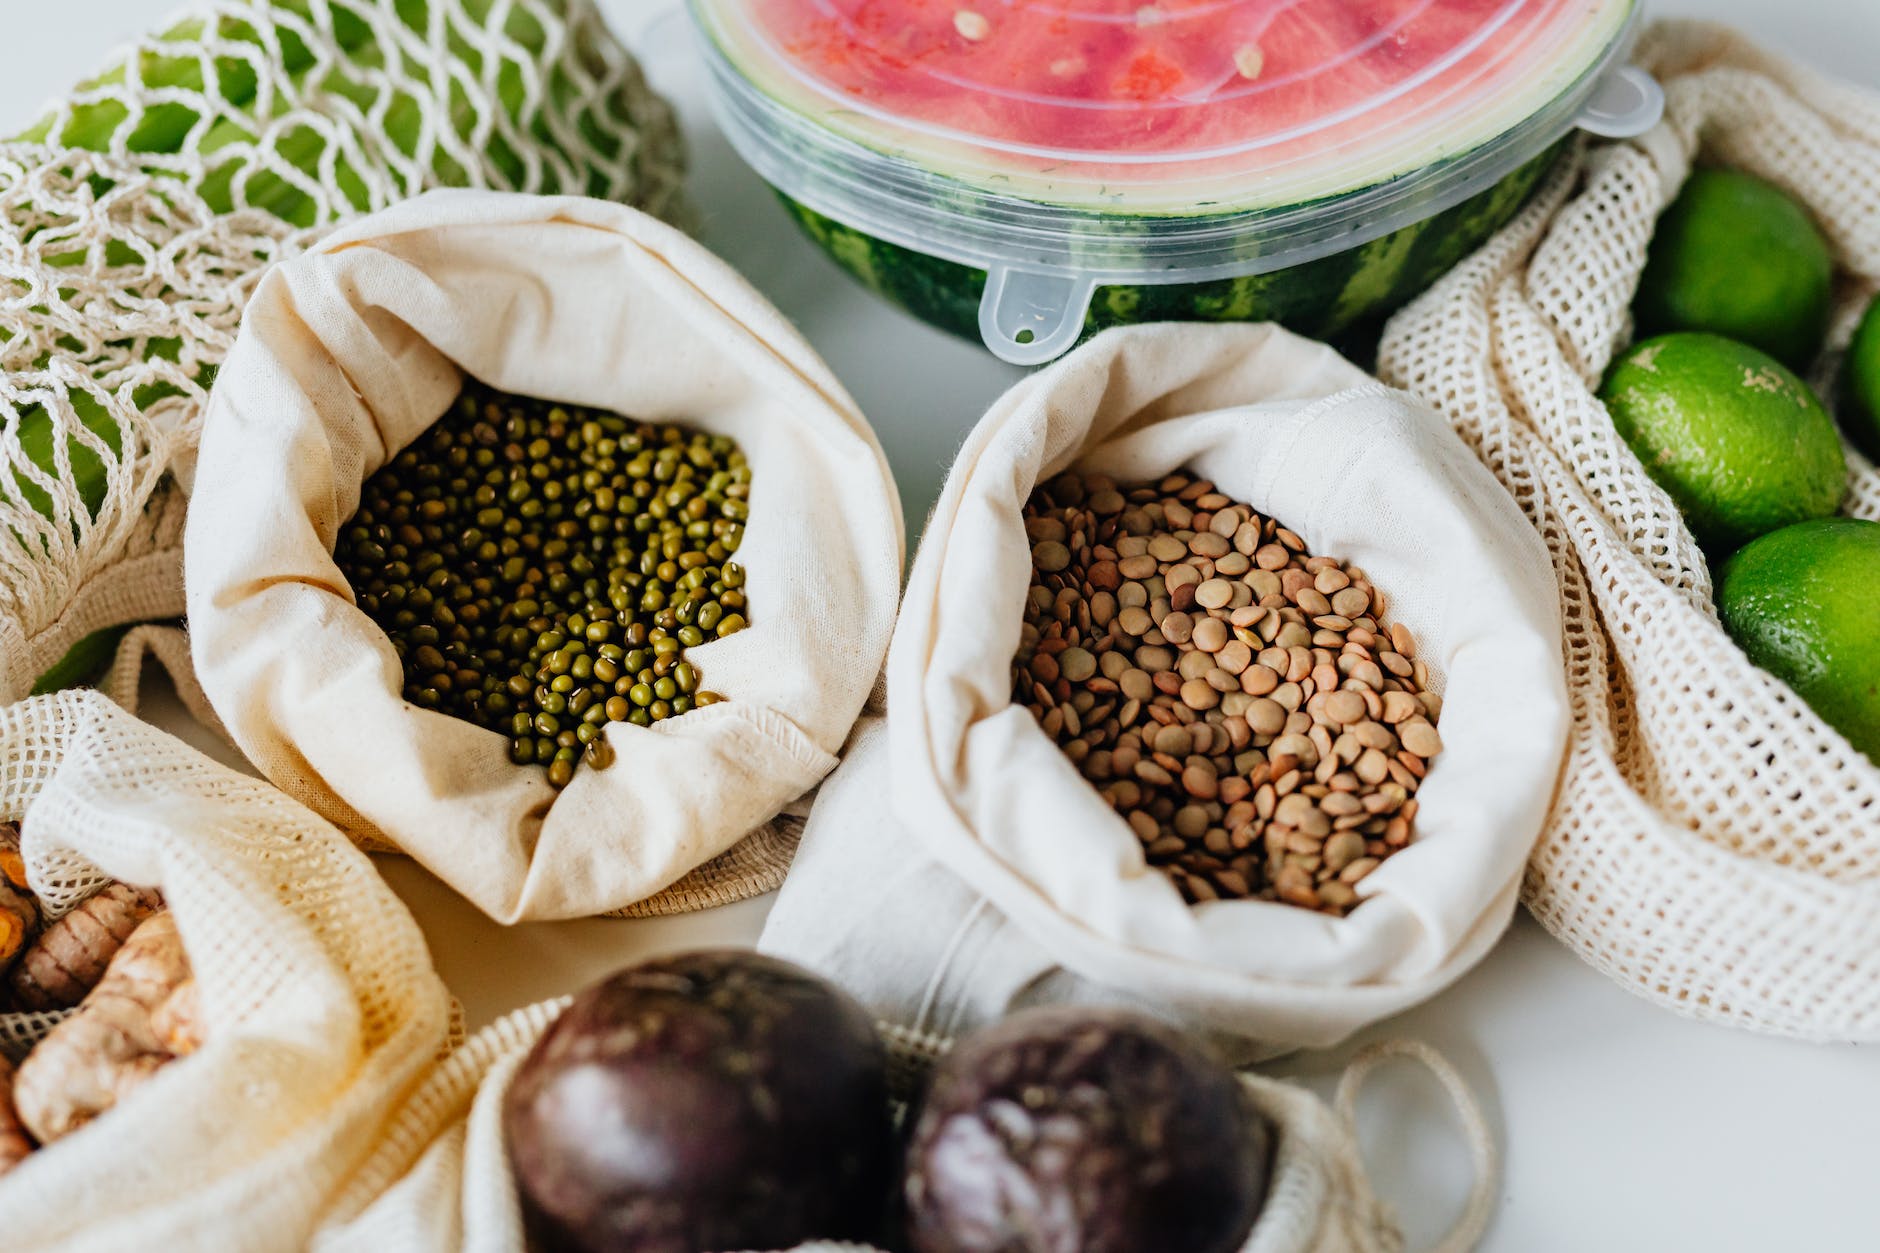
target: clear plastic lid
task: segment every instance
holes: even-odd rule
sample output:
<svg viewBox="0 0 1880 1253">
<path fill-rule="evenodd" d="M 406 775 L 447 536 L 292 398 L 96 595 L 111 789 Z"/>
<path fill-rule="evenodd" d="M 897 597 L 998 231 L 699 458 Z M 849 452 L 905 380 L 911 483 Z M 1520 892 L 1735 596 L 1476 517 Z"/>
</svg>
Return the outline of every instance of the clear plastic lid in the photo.
<svg viewBox="0 0 1880 1253">
<path fill-rule="evenodd" d="M 1279 269 L 1360 244 L 1465 200 L 1522 165 L 1579 123 L 1608 134 L 1640 132 L 1656 122 L 1662 101 L 1650 79 L 1614 69 L 1636 22 L 1636 0 L 691 0 L 730 139 L 770 182 L 816 210 L 884 239 L 994 272 L 1014 266 L 1035 289 L 1044 278 L 1066 280 L 1071 304 L 1085 283 L 1186 281 Z"/>
</svg>

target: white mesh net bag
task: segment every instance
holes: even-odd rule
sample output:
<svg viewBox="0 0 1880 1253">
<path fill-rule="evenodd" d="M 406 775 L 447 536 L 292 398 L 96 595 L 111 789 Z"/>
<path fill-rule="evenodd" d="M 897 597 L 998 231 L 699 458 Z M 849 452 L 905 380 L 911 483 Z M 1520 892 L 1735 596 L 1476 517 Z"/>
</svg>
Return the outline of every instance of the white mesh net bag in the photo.
<svg viewBox="0 0 1880 1253">
<path fill-rule="evenodd" d="M 1649 33 L 1640 55 L 1668 89 L 1667 122 L 1640 140 L 1599 146 L 1557 176 L 1512 226 L 1389 324 L 1380 353 L 1379 374 L 1435 403 L 1519 501 L 1550 549 L 1563 603 L 1573 724 L 1568 767 L 1525 880 L 1524 899 L 1540 921 L 1585 958 L 1636 992 L 1691 1016 L 1820 1040 L 1880 1038 L 1880 771 L 1779 681 L 1755 668 L 1720 628 L 1706 563 L 1670 500 L 1645 474 L 1594 395 L 1606 368 L 1631 336 L 1629 308 L 1656 220 L 1698 159 L 1739 167 L 1777 183 L 1809 205 L 1833 244 L 1846 279 L 1837 342 L 1846 343 L 1857 309 L 1880 283 L 1880 101 L 1759 53 L 1729 31 L 1702 24 L 1665 24 Z M 1848 514 L 1880 519 L 1880 474 L 1851 450 Z"/>
<path fill-rule="evenodd" d="M 562 997 L 521 1009 L 485 1028 L 438 1066 L 400 1111 L 377 1152 L 331 1209 L 332 1221 L 313 1244 L 317 1253 L 508 1253 L 525 1247 L 523 1215 L 502 1139 L 502 1102 L 511 1080 L 534 1044 L 570 1002 Z M 1500 1159 L 1486 1122 L 1467 1084 L 1434 1049 L 1415 1041 L 1388 1041 L 1362 1050 L 1344 1072 L 1333 1107 L 1302 1087 L 1246 1072 L 1241 1077 L 1253 1102 L 1276 1132 L 1267 1201 L 1242 1253 L 1402 1253 L 1406 1243 L 1391 1209 L 1373 1193 L 1360 1152 L 1354 1121 L 1357 1097 L 1377 1066 L 1400 1057 L 1426 1066 L 1450 1094 L 1471 1156 L 1475 1182 L 1463 1211 L 1435 1253 L 1463 1253 L 1477 1245 L 1492 1215 Z M 916 1096 L 927 1072 L 950 1046 L 939 1037 L 884 1026 L 897 1111 Z M 816 1241 L 797 1246 L 791 1253 L 883 1253 L 869 1245 Z"/>
<path fill-rule="evenodd" d="M 160 889 L 182 935 L 201 997 L 205 1042 L 197 1052 L 170 1064 L 92 1124 L 37 1150 L 0 1181 L 0 1223 L 9 1249 L 217 1248 L 254 1250 L 302 1248 L 320 1213 L 378 1143 L 386 1117 L 448 1045 L 452 1007 L 415 923 L 361 852 L 317 816 L 262 782 L 221 766 L 124 712 L 97 692 L 69 691 L 0 709 L 0 820 L 23 820 L 23 852 L 31 882 L 48 914 L 57 916 L 111 879 Z M 0 1017 L 0 1047 L 17 1054 L 51 1026 L 45 1015 Z"/>
<path fill-rule="evenodd" d="M 182 474 L 211 377 L 232 343 L 240 312 L 260 273 L 340 220 L 441 184 L 594 194 L 671 216 L 678 208 L 679 141 L 672 117 L 586 0 L 217 0 L 199 5 L 134 45 L 0 153 L 0 312 L 9 333 L 0 347 L 0 698 L 18 699 L 78 641 L 109 625 L 181 614 L 181 500 L 164 478 L 175 459 Z"/>
</svg>

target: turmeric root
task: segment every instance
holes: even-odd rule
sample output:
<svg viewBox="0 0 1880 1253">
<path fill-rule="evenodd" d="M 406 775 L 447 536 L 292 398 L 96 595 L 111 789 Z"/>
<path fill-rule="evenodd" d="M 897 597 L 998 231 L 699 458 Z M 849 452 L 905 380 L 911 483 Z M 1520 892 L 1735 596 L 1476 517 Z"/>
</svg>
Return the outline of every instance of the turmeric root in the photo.
<svg viewBox="0 0 1880 1253">
<path fill-rule="evenodd" d="M 0 973 L 11 969 L 23 951 L 39 934 L 41 918 L 37 900 L 28 885 L 19 842 L 19 830 L 13 823 L 0 823 Z"/>
<path fill-rule="evenodd" d="M 197 982 L 192 977 L 185 979 L 152 1015 L 152 1029 L 166 1050 L 174 1056 L 185 1056 L 196 1051 L 204 1041 L 200 1011 L 200 1001 Z"/>
<path fill-rule="evenodd" d="M 191 980 L 188 962 L 172 916 L 166 910 L 144 921 L 121 947 L 102 978 L 72 1017 L 59 1024 L 36 1046 L 19 1067 L 13 1094 L 21 1122 L 40 1143 L 49 1143 L 72 1132 L 113 1107 L 175 1057 L 158 1029 L 167 1002 Z"/>
<path fill-rule="evenodd" d="M 13 1094 L 16 1071 L 13 1062 L 0 1054 L 0 1175 L 4 1175 L 26 1158 L 36 1146 L 20 1121 L 15 1108 Z"/>
<path fill-rule="evenodd" d="M 8 979 L 13 1007 L 25 1011 L 42 1011 L 73 1007 L 99 982 L 114 954 L 138 926 L 163 906 L 159 892 L 115 882 L 103 888 L 61 918 L 44 927 L 35 943 L 21 954 Z"/>
</svg>

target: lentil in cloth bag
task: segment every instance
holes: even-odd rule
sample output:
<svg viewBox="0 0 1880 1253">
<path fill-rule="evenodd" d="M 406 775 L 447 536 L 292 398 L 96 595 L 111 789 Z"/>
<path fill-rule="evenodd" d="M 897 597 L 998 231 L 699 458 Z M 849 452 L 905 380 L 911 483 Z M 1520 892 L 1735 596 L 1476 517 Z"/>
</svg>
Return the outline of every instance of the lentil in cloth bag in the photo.
<svg viewBox="0 0 1880 1253">
<path fill-rule="evenodd" d="M 438 1066 L 400 1111 L 378 1152 L 331 1211 L 332 1221 L 313 1244 L 314 1253 L 511 1253 L 526 1244 L 516 1181 L 508 1163 L 502 1128 L 502 1104 L 509 1085 L 530 1049 L 570 1001 L 564 997 L 518 1010 L 481 1031 Z M 1437 1248 L 1442 1253 L 1463 1253 L 1475 1247 L 1491 1218 L 1500 1162 L 1488 1127 L 1465 1082 L 1438 1053 L 1415 1041 L 1392 1041 L 1362 1050 L 1342 1076 L 1333 1109 L 1302 1087 L 1249 1073 L 1241 1076 L 1253 1103 L 1275 1132 L 1267 1200 L 1242 1253 L 1402 1253 L 1405 1241 L 1389 1209 L 1373 1194 L 1357 1144 L 1354 1116 L 1358 1093 L 1379 1064 L 1402 1056 L 1426 1066 L 1446 1088 L 1457 1109 L 1476 1177 L 1464 1212 Z M 949 1046 L 943 1039 L 887 1028 L 891 1086 L 897 1105 L 917 1100 L 927 1072 Z M 798 1246 L 790 1253 L 880 1253 L 860 1244 L 817 1241 Z"/>
<path fill-rule="evenodd" d="M 1719 26 L 1669 22 L 1651 30 L 1640 57 L 1667 87 L 1667 122 L 1639 140 L 1598 146 L 1560 173 L 1514 224 L 1388 325 L 1379 371 L 1437 406 L 1515 497 L 1548 546 L 1565 623 L 1573 722 L 1566 774 L 1525 877 L 1524 900 L 1541 923 L 1583 957 L 1635 992 L 1689 1016 L 1813 1039 L 1880 1041 L 1880 770 L 1783 684 L 1751 664 L 1718 623 L 1707 563 L 1671 500 L 1647 475 L 1595 395 L 1612 358 L 1631 341 L 1630 307 L 1656 220 L 1697 161 L 1733 165 L 1779 184 L 1813 210 L 1843 268 L 1839 345 L 1880 282 L 1880 100 L 1770 57 Z M 1880 520 L 1880 473 L 1850 447 L 1846 514 Z"/>
<path fill-rule="evenodd" d="M 19 141 L 0 144 L 0 277 L 8 335 L 0 347 L 0 700 L 83 680 L 102 664 L 106 627 L 180 616 L 183 497 L 168 472 L 185 473 L 210 382 L 233 341 L 241 310 L 261 273 L 341 220 L 441 184 L 602 195 L 666 215 L 678 211 L 679 137 L 671 114 L 586 0 L 208 0 L 185 11 L 60 101 Z M 54 669 L 81 640 L 88 646 Z"/>
<path fill-rule="evenodd" d="M 452 1006 L 416 924 L 361 852 L 324 821 L 261 781 L 221 766 L 90 691 L 66 691 L 0 708 L 0 820 L 20 820 L 27 876 L 49 918 L 61 915 L 110 880 L 160 889 L 183 939 L 200 999 L 203 1043 L 194 1053 L 170 1063 L 93 1123 L 38 1149 L 0 1180 L 0 1226 L 10 1250 L 158 1248 L 301 1249 L 334 1196 L 374 1150 L 388 1118 L 448 1046 Z M 0 1048 L 17 1057 L 49 1030 L 59 1015 L 0 1015 Z"/>
<path fill-rule="evenodd" d="M 355 836 L 387 839 L 500 921 L 592 915 L 641 902 L 770 820 L 828 773 L 879 672 L 893 624 L 902 559 L 901 507 L 884 457 L 865 419 L 801 336 L 730 268 L 679 232 L 646 215 L 602 201 L 453 191 L 432 193 L 346 227 L 264 279 L 214 389 L 192 493 L 185 559 L 191 642 L 201 685 L 238 746 L 265 775 Z M 645 727 L 614 721 L 604 732 L 617 761 L 603 770 L 584 766 L 557 792 L 540 766 L 512 764 L 508 736 L 405 701 L 401 662 L 385 632 L 358 607 L 331 554 L 367 479 L 451 406 L 466 373 L 497 389 L 696 427 L 737 440 L 750 464 L 749 516 L 737 561 L 747 570 L 748 628 L 686 650 L 703 686 L 728 699 Z"/>
<path fill-rule="evenodd" d="M 1566 720 L 1556 611 L 1539 544 L 1507 496 L 1426 406 L 1374 382 L 1331 350 L 1272 326 L 1161 325 L 1109 331 L 1007 392 L 974 428 L 953 468 L 915 560 L 887 669 L 886 735 L 863 735 L 822 792 L 759 947 L 834 978 L 882 1020 L 954 1037 L 1033 1002 L 1126 1000 L 1265 1050 L 1324 1045 L 1438 992 L 1487 952 L 1511 918 L 1519 875 L 1558 776 Z M 1146 856 L 1141 838 L 1013 695 L 1013 669 L 1034 569 L 1022 511 L 1034 488 L 1074 465 L 1127 486 L 1186 468 L 1303 537 L 1307 549 L 1361 566 L 1409 632 L 1441 695 L 1441 752 L 1419 789 L 1414 839 L 1360 882 L 1358 906 L 1341 919 L 1267 900 L 1217 900 L 1191 907 Z M 1085 637 L 1092 650 L 1137 647 L 1121 614 Z"/>
</svg>

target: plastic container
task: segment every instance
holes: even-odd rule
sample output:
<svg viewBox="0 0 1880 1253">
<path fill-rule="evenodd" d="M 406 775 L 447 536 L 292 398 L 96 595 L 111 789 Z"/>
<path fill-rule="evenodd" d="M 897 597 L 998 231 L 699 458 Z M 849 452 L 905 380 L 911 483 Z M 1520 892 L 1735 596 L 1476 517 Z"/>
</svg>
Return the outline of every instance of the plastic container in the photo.
<svg viewBox="0 0 1880 1253">
<path fill-rule="evenodd" d="M 1042 364 L 1101 326 L 1161 319 L 1274 319 L 1324 338 L 1398 307 L 1481 243 L 1516 212 L 1575 128 L 1613 137 L 1640 134 L 1658 121 L 1664 98 L 1651 78 L 1622 63 L 1639 16 L 1635 0 L 815 0 L 690 0 L 720 120 L 731 143 L 782 196 L 804 229 L 856 278 L 938 326 L 980 338 L 1004 360 Z"/>
</svg>

